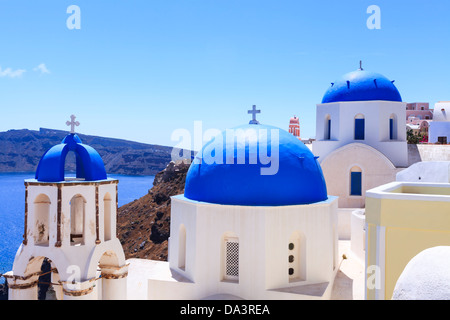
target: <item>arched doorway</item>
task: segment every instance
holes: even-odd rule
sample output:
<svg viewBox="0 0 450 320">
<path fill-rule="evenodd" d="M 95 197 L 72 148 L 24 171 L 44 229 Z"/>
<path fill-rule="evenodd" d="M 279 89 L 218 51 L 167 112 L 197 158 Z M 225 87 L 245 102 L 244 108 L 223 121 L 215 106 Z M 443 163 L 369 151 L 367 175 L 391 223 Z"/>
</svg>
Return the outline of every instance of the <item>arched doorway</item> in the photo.
<svg viewBox="0 0 450 320">
<path fill-rule="evenodd" d="M 60 282 L 58 271 L 54 263 L 50 258 L 42 256 L 30 258 L 26 266 L 26 274 L 23 276 L 9 276 L 5 275 L 8 281 L 9 293 L 9 300 L 62 300 L 63 296 L 62 286 Z"/>
</svg>

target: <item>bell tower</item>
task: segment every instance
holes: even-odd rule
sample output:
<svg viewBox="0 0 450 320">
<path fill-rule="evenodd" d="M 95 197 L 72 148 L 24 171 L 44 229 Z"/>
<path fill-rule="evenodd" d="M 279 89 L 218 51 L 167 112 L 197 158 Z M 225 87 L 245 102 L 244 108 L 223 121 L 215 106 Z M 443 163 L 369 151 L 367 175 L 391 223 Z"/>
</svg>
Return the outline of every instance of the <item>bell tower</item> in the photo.
<svg viewBox="0 0 450 320">
<path fill-rule="evenodd" d="M 85 145 L 74 131 L 74 126 L 79 124 L 72 115 L 71 128 L 71 133 L 67 135 L 61 143 L 49 149 L 40 160 L 34 179 L 25 180 L 25 210 L 24 239 L 16 254 L 12 270 L 6 274 L 9 290 L 9 299 L 14 300 L 32 300 L 38 297 L 37 286 L 42 275 L 41 266 L 45 258 L 51 265 L 51 284 L 57 299 L 72 300 L 126 299 L 126 279 L 128 271 L 122 246 L 116 235 L 116 218 L 118 203 L 118 180 L 108 178 L 101 156 L 91 147 Z M 76 177 L 66 177 L 64 172 L 66 156 L 70 152 L 74 152 L 76 159 Z"/>
</svg>

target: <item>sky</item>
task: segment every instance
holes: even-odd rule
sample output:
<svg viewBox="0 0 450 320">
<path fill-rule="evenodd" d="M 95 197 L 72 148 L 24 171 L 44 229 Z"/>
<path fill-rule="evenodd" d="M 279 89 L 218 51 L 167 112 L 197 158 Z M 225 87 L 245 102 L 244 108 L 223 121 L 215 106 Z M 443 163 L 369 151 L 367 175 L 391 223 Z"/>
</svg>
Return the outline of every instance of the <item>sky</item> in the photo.
<svg viewBox="0 0 450 320">
<path fill-rule="evenodd" d="M 180 142 L 171 139 L 175 130 L 184 129 L 192 133 L 193 141 L 195 123 L 201 121 L 203 130 L 212 129 L 223 130 L 247 123 L 252 117 L 246 112 L 255 104 L 261 111 L 257 118 L 262 123 L 288 129 L 289 119 L 295 115 L 300 118 L 302 138 L 314 138 L 316 107 L 331 83 L 344 74 L 358 69 L 360 59 L 365 70 L 381 73 L 396 83 L 404 102 L 429 102 L 432 108 L 437 101 L 450 101 L 450 0 L 340 0 L 115 0 L 0 0 L 0 130 L 49 128 L 67 130 L 66 122 L 73 113 L 81 124 L 76 130 L 84 134 L 118 138 L 147 143 L 173 146 Z M 373 15 L 366 11 L 371 4 L 380 8 L 380 29 L 368 29 L 367 22 Z M 79 8 L 79 14 L 69 9 L 73 4 Z M 68 27 L 79 21 L 79 28 Z"/>
</svg>

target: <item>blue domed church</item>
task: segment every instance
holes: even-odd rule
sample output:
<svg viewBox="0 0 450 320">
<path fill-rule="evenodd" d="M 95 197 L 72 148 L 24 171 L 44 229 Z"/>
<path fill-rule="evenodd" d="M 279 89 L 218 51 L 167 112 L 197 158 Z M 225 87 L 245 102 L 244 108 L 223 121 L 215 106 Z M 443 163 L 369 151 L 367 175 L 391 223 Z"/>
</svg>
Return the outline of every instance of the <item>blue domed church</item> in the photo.
<svg viewBox="0 0 450 320">
<path fill-rule="evenodd" d="M 148 299 L 329 299 L 338 265 L 337 198 L 327 194 L 327 189 L 320 164 L 310 150 L 298 139 L 282 129 L 258 123 L 253 112 L 253 119 L 249 124 L 227 129 L 204 145 L 193 161 L 187 174 L 184 194 L 172 197 L 171 206 L 171 224 L 167 270 L 150 277 L 148 284 Z"/>
<path fill-rule="evenodd" d="M 328 193 L 339 197 L 339 208 L 365 208 L 365 191 L 372 188 L 395 180 L 397 172 L 408 166 L 408 153 L 406 137 L 406 103 L 402 101 L 401 95 L 394 82 L 383 75 L 375 72 L 367 71 L 361 67 L 356 70 L 345 74 L 329 86 L 316 110 L 316 139 L 313 143 L 312 148 L 314 155 L 318 156 L 328 187 Z"/>
</svg>

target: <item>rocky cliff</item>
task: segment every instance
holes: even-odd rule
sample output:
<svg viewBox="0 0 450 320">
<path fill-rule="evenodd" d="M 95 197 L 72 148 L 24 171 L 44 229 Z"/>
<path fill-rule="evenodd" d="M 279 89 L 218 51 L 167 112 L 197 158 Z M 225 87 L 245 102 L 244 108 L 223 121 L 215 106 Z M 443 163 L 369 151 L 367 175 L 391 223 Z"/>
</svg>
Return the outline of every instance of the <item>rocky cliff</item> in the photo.
<svg viewBox="0 0 450 320">
<path fill-rule="evenodd" d="M 172 149 L 171 147 L 139 143 L 125 140 L 78 134 L 82 141 L 98 151 L 104 162 L 107 173 L 115 174 L 138 175 L 153 175 L 164 169 L 170 161 Z M 43 154 L 50 148 L 55 145 L 60 143 L 67 134 L 67 131 L 54 130 L 41 128 L 39 131 L 27 130 L 10 130 L 6 132 L 0 132 L 0 172 L 34 172 Z M 66 163 L 66 170 L 71 171 L 75 170 L 75 157 L 69 153 Z"/>
<path fill-rule="evenodd" d="M 117 223 L 117 235 L 121 243 L 127 258 L 138 258 L 167 261 L 168 255 L 168 240 L 170 233 L 170 222 L 171 196 L 184 193 L 185 180 L 189 165 L 183 162 L 175 163 L 171 161 L 166 168 L 155 176 L 153 187 L 148 194 L 134 201 L 119 208 Z"/>
</svg>

